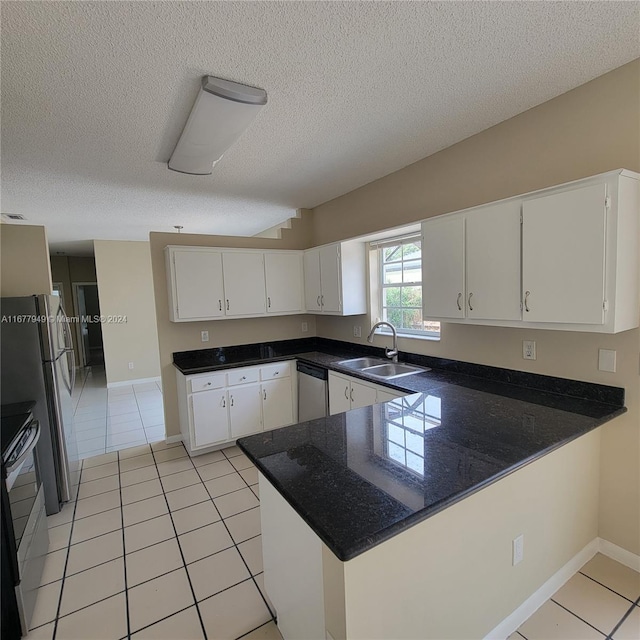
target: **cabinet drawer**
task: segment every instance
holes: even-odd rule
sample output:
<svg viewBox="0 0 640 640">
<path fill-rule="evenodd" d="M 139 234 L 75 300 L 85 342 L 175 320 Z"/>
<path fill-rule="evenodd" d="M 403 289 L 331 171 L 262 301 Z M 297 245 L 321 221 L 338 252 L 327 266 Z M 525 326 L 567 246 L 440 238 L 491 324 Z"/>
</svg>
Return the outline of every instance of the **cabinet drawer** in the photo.
<svg viewBox="0 0 640 640">
<path fill-rule="evenodd" d="M 259 381 L 259 368 L 246 368 L 232 369 L 227 371 L 228 385 L 230 386 L 250 383 Z"/>
<path fill-rule="evenodd" d="M 191 393 L 225 387 L 226 382 L 226 375 L 222 373 L 199 376 L 188 380 L 189 390 Z"/>
<path fill-rule="evenodd" d="M 261 379 L 262 381 L 280 378 L 290 377 L 291 373 L 291 361 L 286 362 L 281 362 L 266 366 L 261 367 L 260 372 Z"/>
</svg>

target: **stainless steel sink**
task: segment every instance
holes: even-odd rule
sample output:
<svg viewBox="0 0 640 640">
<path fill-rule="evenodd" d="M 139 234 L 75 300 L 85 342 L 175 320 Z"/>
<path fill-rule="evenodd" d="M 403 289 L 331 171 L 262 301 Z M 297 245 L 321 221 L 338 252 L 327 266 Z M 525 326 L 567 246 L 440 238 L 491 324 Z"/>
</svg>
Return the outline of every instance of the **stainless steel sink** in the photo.
<svg viewBox="0 0 640 640">
<path fill-rule="evenodd" d="M 367 357 L 362 357 L 360 358 L 350 359 L 342 361 L 337 362 L 338 365 L 344 366 L 356 370 L 360 370 L 377 365 L 386 364 L 385 361 L 379 358 Z"/>
<path fill-rule="evenodd" d="M 387 363 L 384 364 L 360 369 L 361 372 L 372 376 L 387 380 L 421 373 L 430 370 L 429 368 L 420 368 L 410 365 L 399 363 Z"/>
</svg>

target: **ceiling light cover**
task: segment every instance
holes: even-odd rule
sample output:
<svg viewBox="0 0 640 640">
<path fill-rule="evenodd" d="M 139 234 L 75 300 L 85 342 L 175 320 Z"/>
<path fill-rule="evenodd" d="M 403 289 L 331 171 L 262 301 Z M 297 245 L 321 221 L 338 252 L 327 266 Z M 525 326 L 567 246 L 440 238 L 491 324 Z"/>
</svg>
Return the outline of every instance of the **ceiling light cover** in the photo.
<svg viewBox="0 0 640 640">
<path fill-rule="evenodd" d="M 267 93 L 261 89 L 210 76 L 205 76 L 192 110 L 168 164 L 169 169 L 179 172 L 198 175 L 210 175 L 216 163 L 247 127 L 267 101 Z"/>
</svg>

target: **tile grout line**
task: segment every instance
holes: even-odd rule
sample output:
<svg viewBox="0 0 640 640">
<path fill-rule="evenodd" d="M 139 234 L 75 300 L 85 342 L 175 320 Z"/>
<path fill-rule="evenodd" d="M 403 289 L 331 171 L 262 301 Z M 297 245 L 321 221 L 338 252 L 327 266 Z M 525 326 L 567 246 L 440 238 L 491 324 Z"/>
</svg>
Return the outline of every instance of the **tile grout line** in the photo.
<svg viewBox="0 0 640 640">
<path fill-rule="evenodd" d="M 65 582 L 71 547 L 71 541 L 73 534 L 75 515 L 82 478 L 82 474 L 84 470 L 84 463 L 81 461 L 80 476 L 79 474 L 77 489 L 73 507 L 73 514 L 66 550 L 66 557 L 61 582 L 61 586 L 54 621 L 54 626 L 52 636 L 52 640 L 56 639 L 57 632 L 62 600 L 64 593 Z"/>
<path fill-rule="evenodd" d="M 170 505 L 163 488 L 161 493 L 164 497 L 169 514 L 171 523 L 173 528 L 176 540 L 183 564 L 182 569 L 184 569 L 191 592 L 196 610 L 204 636 L 204 640 L 208 640 L 208 636 L 200 610 L 194 588 L 189 573 L 187 569 L 187 565 L 182 548 L 180 544 L 179 538 L 171 512 Z M 156 467 L 156 471 L 158 471 L 157 467 L 158 463 L 157 463 L 154 450 L 152 448 L 151 453 Z"/>
<path fill-rule="evenodd" d="M 129 606 L 128 589 L 126 551 L 126 546 L 124 520 L 124 514 L 122 500 L 122 487 L 120 479 L 120 456 L 118 452 L 117 456 L 118 476 L 118 486 L 120 501 L 120 508 L 121 528 L 123 555 L 124 583 L 126 624 L 127 630 L 127 638 L 131 638 L 131 632 Z"/>
<path fill-rule="evenodd" d="M 259 593 L 270 615 L 272 620 L 276 620 L 274 614 L 266 600 L 266 599 L 262 592 L 253 575 L 249 566 L 237 545 L 242 543 L 237 543 L 233 537 L 226 523 L 224 517 L 223 519 L 221 515 L 223 525 L 227 531 L 229 536 L 233 543 L 233 545 L 236 549 L 246 567 L 251 579 Z M 205 483 L 205 489 L 210 496 L 213 503 L 213 499 L 210 492 L 208 488 Z M 196 471 L 200 477 L 201 477 L 197 467 L 196 466 Z M 240 474 L 236 469 L 236 473 Z M 226 457 L 223 450 L 223 455 Z M 214 502 L 214 507 L 217 509 Z M 245 540 L 241 542 L 246 542 L 246 540 Z M 233 517 L 232 515 L 228 517 Z M 253 536 L 254 538 L 258 536 Z M 240 476 L 243 480 L 242 476 Z M 203 483 L 204 485 L 204 480 Z M 258 500 L 259 502 L 259 497 Z M 259 509 L 259 504 L 258 507 Z M 257 507 L 252 507 L 255 508 Z M 236 515 L 238 514 L 233 514 Z"/>
<path fill-rule="evenodd" d="M 634 602 L 614 589 L 584 573 L 581 571 L 577 571 L 582 575 L 592 581 L 601 586 L 605 588 L 609 591 L 633 604 Z"/>
<path fill-rule="evenodd" d="M 577 614 L 558 602 L 551 597 L 549 600 L 583 622 L 590 627 L 595 630 L 599 633 L 606 639 L 606 634 L 596 627 L 587 621 Z"/>
<path fill-rule="evenodd" d="M 614 635 L 624 623 L 634 610 L 640 603 L 640 596 L 636 601 L 632 603 L 631 607 L 629 608 L 607 636 L 607 640 L 612 639 Z"/>
</svg>

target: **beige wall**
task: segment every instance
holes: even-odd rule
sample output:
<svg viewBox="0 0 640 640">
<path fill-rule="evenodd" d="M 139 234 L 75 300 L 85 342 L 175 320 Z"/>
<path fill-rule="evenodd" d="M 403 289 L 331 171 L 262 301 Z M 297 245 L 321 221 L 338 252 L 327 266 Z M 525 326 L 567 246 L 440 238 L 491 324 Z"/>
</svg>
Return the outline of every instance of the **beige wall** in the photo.
<svg viewBox="0 0 640 640">
<path fill-rule="evenodd" d="M 46 232 L 45 228 L 41 226 L 5 224 L 0 224 L 0 292 L 2 296 L 24 296 L 38 294 L 50 294 L 52 290 L 52 283 Z"/>
<path fill-rule="evenodd" d="M 314 244 L 347 238 L 579 178 L 618 168 L 640 171 L 640 59 L 404 169 L 314 209 Z M 612 335 L 443 324 L 441 341 L 400 340 L 401 350 L 622 387 L 626 390 L 628 412 L 603 428 L 600 515 L 599 526 L 600 536 L 634 553 L 640 554 L 640 381 L 638 375 L 640 333 L 638 329 Z M 370 326 L 370 316 L 351 318 L 317 318 L 317 335 L 365 343 L 353 338 L 352 325 Z M 619 367 L 616 373 L 599 372 L 597 368 L 598 348 L 616 349 Z M 526 361 L 521 358 L 523 338 L 537 341 L 537 361 Z M 375 344 L 384 344 L 384 339 L 378 337 Z"/>
<path fill-rule="evenodd" d="M 345 625 L 340 624 L 340 611 L 326 620 L 336 626 L 326 628 L 335 639 L 372 640 L 429 638 L 437 640 L 483 638 L 561 568 L 597 537 L 600 430 L 595 430 L 400 534 L 344 564 L 346 615 Z M 524 538 L 524 555 L 521 564 L 512 567 L 512 539 L 522 534 Z"/>
<path fill-rule="evenodd" d="M 126 322 L 103 322 L 102 329 L 107 384 L 131 380 L 158 377 L 160 373 L 158 341 L 149 242 L 102 241 L 96 240 L 94 244 L 100 311 L 102 316 L 126 316 Z M 134 362 L 133 371 L 128 368 L 128 362 Z"/>
<path fill-rule="evenodd" d="M 150 242 L 153 276 L 164 403 L 166 431 L 168 436 L 178 435 L 180 431 L 178 416 L 175 370 L 172 357 L 173 352 L 241 344 L 290 339 L 315 335 L 315 316 L 281 316 L 277 317 L 180 323 L 170 322 L 169 317 L 167 279 L 164 250 L 167 245 L 174 245 L 274 249 L 302 249 L 310 246 L 310 222 L 308 212 L 299 219 L 292 220 L 292 229 L 283 229 L 281 240 L 257 238 L 163 233 L 150 233 Z M 209 331 L 210 340 L 206 343 L 201 342 L 200 333 L 203 329 Z M 303 321 L 308 323 L 308 332 L 302 334 L 301 325 Z"/>
</svg>

